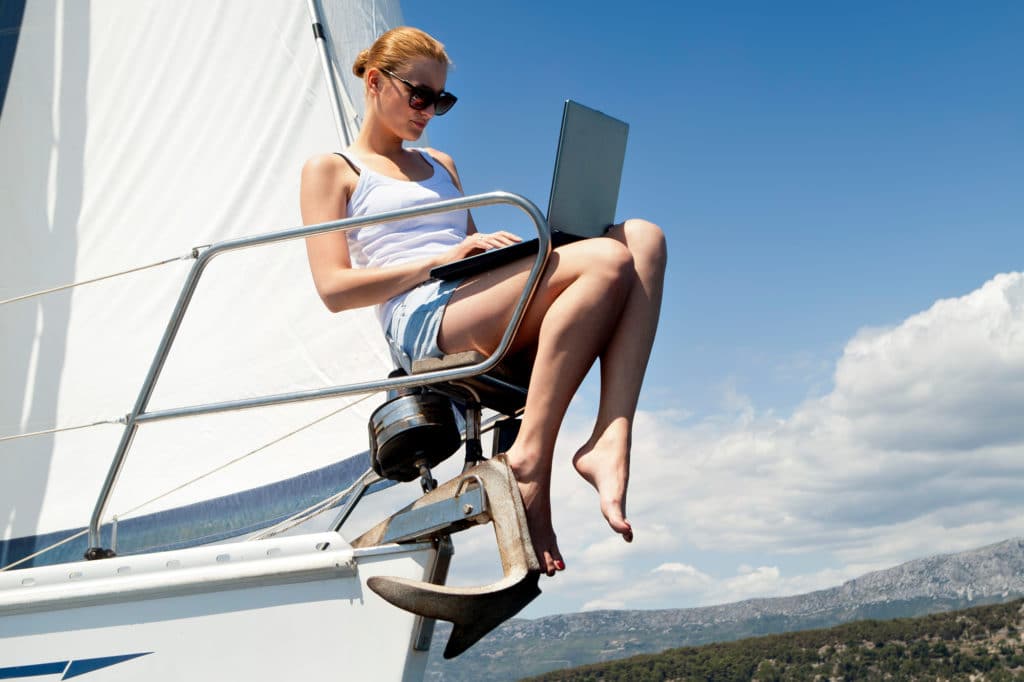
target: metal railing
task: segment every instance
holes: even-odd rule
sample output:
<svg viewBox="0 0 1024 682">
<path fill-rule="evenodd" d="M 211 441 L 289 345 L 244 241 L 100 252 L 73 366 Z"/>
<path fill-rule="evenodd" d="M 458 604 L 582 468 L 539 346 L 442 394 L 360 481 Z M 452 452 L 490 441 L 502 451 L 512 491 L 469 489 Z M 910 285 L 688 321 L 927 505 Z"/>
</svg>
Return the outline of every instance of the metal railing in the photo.
<svg viewBox="0 0 1024 682">
<path fill-rule="evenodd" d="M 100 530 L 101 521 L 139 425 L 147 422 L 349 395 L 364 394 L 462 379 L 487 372 L 498 364 L 508 349 L 537 286 L 551 251 L 550 228 L 545 218 L 535 204 L 520 195 L 501 191 L 496 191 L 377 214 L 294 228 L 212 244 L 199 253 L 185 282 L 133 408 L 126 418 L 124 430 L 89 523 L 89 547 L 85 558 L 99 558 L 108 555 L 101 545 Z M 522 293 L 514 308 L 511 320 L 494 352 L 477 364 L 407 376 L 309 390 L 147 412 L 146 409 L 202 274 L 213 258 L 229 252 L 336 231 L 342 231 L 414 217 L 500 204 L 512 205 L 524 211 L 533 221 L 539 236 L 539 248 Z"/>
</svg>

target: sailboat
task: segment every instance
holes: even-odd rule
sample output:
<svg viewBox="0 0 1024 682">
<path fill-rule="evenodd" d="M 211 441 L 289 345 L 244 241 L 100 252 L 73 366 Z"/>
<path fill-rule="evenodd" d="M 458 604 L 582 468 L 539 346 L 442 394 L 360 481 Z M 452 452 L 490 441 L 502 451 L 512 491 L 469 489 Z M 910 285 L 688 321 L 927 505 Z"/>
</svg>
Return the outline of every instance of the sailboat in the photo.
<svg viewBox="0 0 1024 682">
<path fill-rule="evenodd" d="M 457 623 L 445 655 L 456 655 L 538 594 L 537 569 L 517 488 L 501 458 L 482 458 L 479 417 L 482 405 L 515 414 L 515 381 L 480 377 L 497 366 L 551 250 L 546 221 L 529 200 L 500 191 L 411 210 L 435 212 L 503 203 L 521 208 L 536 224 L 542 247 L 500 349 L 490 358 L 466 355 L 398 377 L 371 310 L 327 314 L 313 292 L 301 239 L 318 231 L 353 228 L 398 214 L 298 227 L 298 174 L 306 157 L 344 145 L 358 127 L 362 91 L 345 66 L 380 33 L 402 21 L 397 0 L 186 2 L 6 0 L 0 4 L 0 286 L 0 378 L 0 679 L 126 679 L 420 679 L 435 617 Z M 492 523 L 505 577 L 477 589 L 444 587 L 453 531 Z M 400 480 L 426 493 L 359 534 L 343 527 L 359 500 Z M 425 432 L 467 442 L 465 471 L 439 486 L 430 472 L 442 457 L 416 450 Z M 465 424 L 448 424 L 451 398 L 465 411 Z M 515 420 L 503 419 L 495 432 L 506 439 Z M 407 461 L 391 460 L 410 448 L 417 451 Z"/>
</svg>

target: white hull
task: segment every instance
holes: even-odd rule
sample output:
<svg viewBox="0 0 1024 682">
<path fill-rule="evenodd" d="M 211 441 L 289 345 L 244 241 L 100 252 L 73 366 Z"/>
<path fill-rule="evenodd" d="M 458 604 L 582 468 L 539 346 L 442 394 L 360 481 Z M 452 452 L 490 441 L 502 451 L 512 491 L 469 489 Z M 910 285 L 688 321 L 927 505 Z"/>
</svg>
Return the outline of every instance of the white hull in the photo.
<svg viewBox="0 0 1024 682">
<path fill-rule="evenodd" d="M 320 533 L 6 572 L 0 575 L 0 679 L 66 679 L 79 674 L 88 681 L 217 679 L 240 680 L 421 680 L 426 664 L 426 653 L 413 649 L 417 617 L 387 603 L 366 587 L 367 578 L 382 574 L 426 581 L 437 553 L 427 544 L 352 549 L 337 533 Z"/>
</svg>

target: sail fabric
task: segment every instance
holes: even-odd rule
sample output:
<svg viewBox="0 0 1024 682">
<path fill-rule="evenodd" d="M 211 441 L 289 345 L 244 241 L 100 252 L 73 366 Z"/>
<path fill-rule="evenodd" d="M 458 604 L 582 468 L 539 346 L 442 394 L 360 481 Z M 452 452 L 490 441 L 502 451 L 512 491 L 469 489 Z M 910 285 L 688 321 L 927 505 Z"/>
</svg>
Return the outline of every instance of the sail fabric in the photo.
<svg viewBox="0 0 1024 682">
<path fill-rule="evenodd" d="M 298 198 L 300 172 L 305 159 L 340 147 L 305 0 L 186 0 L 170 3 L 159 0 L 26 0 L 0 5 L 0 83 L 7 83 L 0 110 L 0 300 L 182 256 L 184 260 L 37 298 L 0 305 L 0 436 L 116 420 L 130 412 L 189 269 L 193 247 L 301 225 Z M 370 309 L 330 314 L 315 295 L 301 240 L 222 255 L 208 266 L 149 405 L 154 410 L 324 387 L 385 377 L 392 363 Z M 301 480 L 306 472 L 331 470 L 367 448 L 366 421 L 380 399 L 333 399 L 141 425 L 106 516 L 141 517 Z M 0 442 L 0 542 L 46 535 L 86 525 L 124 427 L 107 422 L 99 426 Z M 358 114 L 363 104 L 361 82 L 347 74 L 357 52 L 401 19 L 397 0 L 323 0 L 326 28 L 337 59 L 334 68 Z"/>
</svg>

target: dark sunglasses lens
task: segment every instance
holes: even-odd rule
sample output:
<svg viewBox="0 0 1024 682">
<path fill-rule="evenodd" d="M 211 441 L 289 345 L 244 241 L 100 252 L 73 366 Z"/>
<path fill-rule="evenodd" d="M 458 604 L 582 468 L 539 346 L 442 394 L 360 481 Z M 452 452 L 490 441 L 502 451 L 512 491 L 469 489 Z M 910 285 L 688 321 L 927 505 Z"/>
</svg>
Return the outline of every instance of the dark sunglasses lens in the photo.
<svg viewBox="0 0 1024 682">
<path fill-rule="evenodd" d="M 408 105 L 415 110 L 424 110 L 432 104 L 435 106 L 435 115 L 443 115 L 452 108 L 457 100 L 455 96 L 445 91 L 443 91 L 439 94 L 428 88 L 421 86 L 416 86 L 411 89 Z"/>
<path fill-rule="evenodd" d="M 411 90 L 409 101 L 409 106 L 416 110 L 422 110 L 428 107 L 435 100 L 435 95 L 433 91 L 425 88 L 416 87 Z"/>
<path fill-rule="evenodd" d="M 455 96 L 444 91 L 437 99 L 435 103 L 435 114 L 440 116 L 445 114 L 453 107 L 457 100 Z"/>
</svg>

